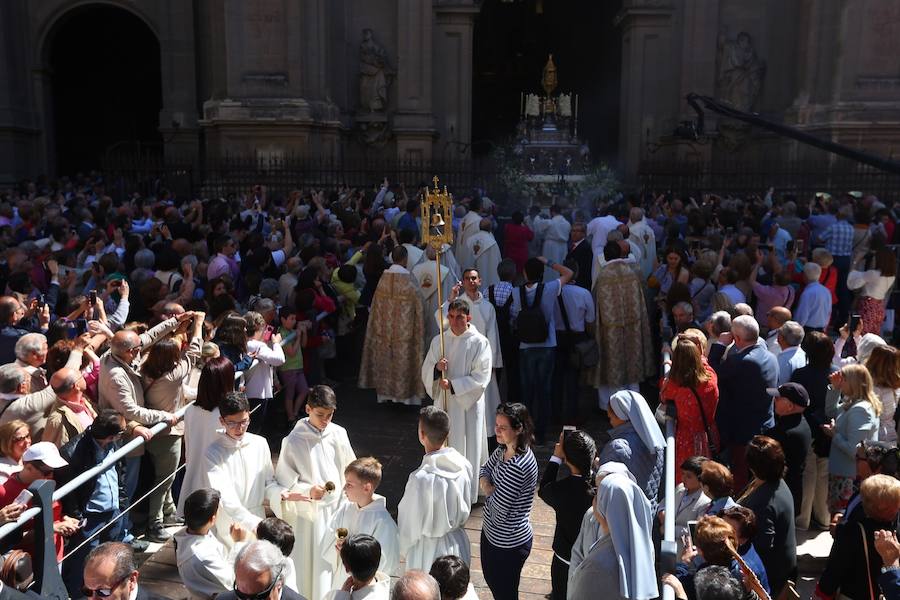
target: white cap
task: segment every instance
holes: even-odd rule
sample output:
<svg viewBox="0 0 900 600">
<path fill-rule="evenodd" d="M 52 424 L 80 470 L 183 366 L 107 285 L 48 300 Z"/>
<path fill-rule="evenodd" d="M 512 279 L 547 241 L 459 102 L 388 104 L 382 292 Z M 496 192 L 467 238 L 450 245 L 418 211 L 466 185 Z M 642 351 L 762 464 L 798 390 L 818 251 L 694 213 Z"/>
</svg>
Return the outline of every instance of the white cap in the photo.
<svg viewBox="0 0 900 600">
<path fill-rule="evenodd" d="M 61 457 L 58 448 L 51 442 L 38 442 L 27 449 L 22 458 L 22 462 L 40 461 L 47 466 L 54 469 L 62 468 L 68 465 L 67 461 Z"/>
</svg>

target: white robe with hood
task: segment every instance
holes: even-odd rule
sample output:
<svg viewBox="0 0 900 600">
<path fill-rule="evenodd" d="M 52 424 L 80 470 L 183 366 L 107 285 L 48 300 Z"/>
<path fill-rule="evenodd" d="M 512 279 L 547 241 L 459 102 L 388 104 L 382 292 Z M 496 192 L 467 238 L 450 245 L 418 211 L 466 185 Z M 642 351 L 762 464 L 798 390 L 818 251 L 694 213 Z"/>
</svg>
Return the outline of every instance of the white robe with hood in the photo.
<svg viewBox="0 0 900 600">
<path fill-rule="evenodd" d="M 336 540 L 336 532 L 330 528 L 331 520 L 343 495 L 344 468 L 356 458 L 345 429 L 331 422 L 322 432 L 311 425 L 307 417 L 296 424 L 290 434 L 283 439 L 275 475 L 278 485 L 268 494 L 270 507 L 276 516 L 286 521 L 294 529 L 295 545 L 291 554 L 301 595 L 311 599 L 321 599 L 331 588 L 334 566 L 317 551 L 326 540 Z M 336 488 L 318 501 L 282 501 L 279 494 L 284 490 L 295 491 L 308 496 L 313 485 L 323 486 L 330 481 Z"/>
<path fill-rule="evenodd" d="M 347 528 L 348 535 L 361 534 L 370 535 L 378 541 L 381 547 L 381 559 L 378 571 L 388 575 L 398 574 L 399 560 L 399 529 L 386 508 L 386 500 L 382 495 L 374 494 L 371 503 L 361 508 L 355 503 L 344 498 L 333 515 L 328 529 L 336 532 L 338 528 Z M 325 559 L 335 565 L 331 588 L 339 590 L 348 577 L 335 548 L 336 538 L 323 538 L 322 554 Z"/>
<path fill-rule="evenodd" d="M 434 284 L 437 277 L 436 267 L 433 260 L 427 260 L 412 269 L 412 273 L 417 282 L 425 302 L 425 315 L 435 314 L 438 309 L 438 286 Z M 448 267 L 441 265 L 441 298 L 445 301 L 449 296 L 456 281 L 451 275 Z M 439 333 L 439 323 L 435 320 L 425 318 L 425 332 L 426 340 L 430 340 Z"/>
<path fill-rule="evenodd" d="M 479 231 L 480 222 L 482 218 L 478 212 L 472 211 L 468 211 L 460 223 L 458 233 L 455 242 L 455 254 L 457 262 L 463 269 L 474 262 L 468 244 L 468 239 Z"/>
<path fill-rule="evenodd" d="M 391 577 L 381 572 L 377 572 L 372 582 L 362 588 L 356 589 L 351 592 L 345 592 L 340 589 L 349 574 L 344 570 L 344 577 L 341 582 L 341 585 L 325 596 L 326 600 L 390 600 Z"/>
<path fill-rule="evenodd" d="M 479 231 L 468 239 L 467 244 L 474 263 L 462 266 L 463 269 L 475 267 L 482 279 L 482 286 L 485 289 L 500 282 L 497 268 L 501 260 L 500 249 L 495 238 L 492 233 L 485 231 Z"/>
<path fill-rule="evenodd" d="M 450 429 L 448 444 L 464 455 L 471 465 L 473 474 L 488 459 L 484 394 L 492 375 L 492 355 L 490 345 L 486 337 L 482 335 L 470 324 L 460 336 L 449 330 L 445 332 L 444 347 L 449 369 L 445 376 L 450 380 L 452 390 L 443 391 L 435 377 L 435 365 L 441 359 L 440 339 L 437 335 L 432 341 L 421 370 L 423 384 L 437 407 L 447 412 L 450 420 Z M 473 505 L 477 500 L 477 488 L 472 486 L 470 500 Z"/>
<path fill-rule="evenodd" d="M 463 527 L 470 514 L 470 501 L 474 484 L 472 467 L 468 460 L 453 448 L 446 447 L 425 455 L 419 468 L 410 475 L 402 498 L 398 507 L 398 523 L 400 535 L 400 554 L 406 558 L 406 570 L 417 569 L 428 572 L 435 559 L 444 555 L 456 555 L 469 564 L 471 559 L 470 544 Z"/>
</svg>

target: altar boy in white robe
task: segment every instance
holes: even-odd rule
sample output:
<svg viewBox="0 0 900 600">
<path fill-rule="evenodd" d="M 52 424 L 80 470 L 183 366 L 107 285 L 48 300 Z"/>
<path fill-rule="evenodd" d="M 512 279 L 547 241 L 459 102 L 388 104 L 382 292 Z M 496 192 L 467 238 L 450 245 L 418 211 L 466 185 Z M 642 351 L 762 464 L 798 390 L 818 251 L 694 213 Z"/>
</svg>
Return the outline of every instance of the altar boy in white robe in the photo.
<svg viewBox="0 0 900 600">
<path fill-rule="evenodd" d="M 485 404 L 486 432 L 489 439 L 488 453 L 494 447 L 491 443 L 494 433 L 492 418 L 501 402 L 499 387 L 496 374 L 498 369 L 503 368 L 504 364 L 501 347 L 495 307 L 481 291 L 482 285 L 481 273 L 476 269 L 470 268 L 463 272 L 461 284 L 453 287 L 443 307 L 446 324 L 447 308 L 452 301 L 458 299 L 465 301 L 469 306 L 471 320 L 470 324 L 489 340 L 492 353 L 492 376 L 485 393 Z M 439 315 L 435 314 L 435 324 Z M 480 465 L 472 467 L 478 469 Z"/>
<path fill-rule="evenodd" d="M 341 502 L 330 523 L 330 529 L 335 535 L 323 537 L 321 547 L 324 558 L 336 566 L 332 581 L 332 589 L 339 589 L 346 581 L 346 574 L 341 565 L 339 553 L 344 540 L 355 534 L 366 534 L 375 538 L 380 545 L 381 555 L 378 571 L 390 576 L 397 573 L 399 564 L 399 551 L 398 528 L 386 507 L 386 500 L 384 496 L 374 493 L 382 479 L 382 464 L 373 457 L 362 457 L 351 462 L 344 471 L 345 483 L 343 491 L 346 499 Z M 335 539 L 339 529 L 343 529 L 344 538 Z"/>
<path fill-rule="evenodd" d="M 440 283 L 435 283 L 438 278 L 435 260 L 436 251 L 430 245 L 425 252 L 426 259 L 414 267 L 411 271 L 413 276 L 416 280 L 425 302 L 425 316 L 435 314 L 439 306 L 437 289 L 441 287 L 441 298 L 446 301 L 456 281 L 448 267 L 441 264 Z M 426 340 L 430 340 L 439 333 L 438 322 L 434 319 L 425 317 L 425 330 Z"/>
<path fill-rule="evenodd" d="M 473 264 L 473 258 L 467 243 L 469 238 L 474 235 L 479 231 L 479 224 L 481 220 L 481 198 L 472 198 L 468 206 L 468 211 L 462 219 L 459 226 L 455 241 L 455 255 L 457 263 L 463 268 L 469 265 Z"/>
<path fill-rule="evenodd" d="M 487 338 L 478 332 L 470 323 L 469 304 L 461 300 L 455 300 L 448 306 L 448 317 L 450 329 L 444 336 L 444 353 L 442 357 L 440 336 L 434 337 L 422 366 L 422 382 L 438 407 L 446 411 L 450 418 L 449 445 L 465 456 L 472 466 L 473 471 L 487 460 L 487 439 L 484 413 L 485 409 L 484 395 L 492 375 L 492 352 Z M 470 499 L 473 504 L 477 501 L 477 490 L 472 489 Z"/>
<path fill-rule="evenodd" d="M 325 537 L 335 538 L 335 532 L 330 529 L 330 522 L 339 504 L 345 483 L 344 470 L 356 458 L 345 429 L 331 422 L 337 406 L 335 393 L 329 386 L 317 385 L 310 390 L 306 406 L 307 417 L 298 422 L 289 435 L 284 438 L 274 475 L 280 488 L 268 493 L 270 507 L 274 513 L 294 528 L 295 544 L 291 554 L 301 595 L 311 599 L 321 599 L 331 588 L 334 564 L 326 560 L 317 550 Z"/>
<path fill-rule="evenodd" d="M 245 394 L 241 392 L 228 392 L 219 404 L 220 422 L 225 429 L 205 452 L 205 467 L 211 488 L 220 491 L 219 511 L 215 524 L 215 536 L 229 548 L 235 543 L 229 532 L 235 522 L 248 531 L 255 531 L 258 524 L 265 516 L 263 502 L 268 492 L 278 488 L 273 471 L 270 450 L 266 438 L 247 432 L 250 421 L 249 405 Z"/>
<path fill-rule="evenodd" d="M 497 284 L 500 280 L 496 269 L 501 260 L 500 249 L 492 232 L 493 223 L 489 218 L 483 218 L 480 223 L 480 230 L 468 239 L 467 244 L 474 262 L 468 265 L 463 265 L 464 270 L 470 267 L 476 268 L 481 275 L 484 288 Z"/>
<path fill-rule="evenodd" d="M 562 216 L 560 206 L 553 204 L 549 210 L 551 219 L 539 218 L 535 220 L 535 236 L 540 235 L 543 239 L 542 255 L 554 263 L 563 263 L 568 252 L 569 237 L 572 225 Z M 559 274 L 553 269 L 545 268 L 544 282 L 548 282 L 558 278 Z"/>
<path fill-rule="evenodd" d="M 398 509 L 400 552 L 406 559 L 406 568 L 428 571 L 436 558 L 446 555 L 460 556 L 467 564 L 471 561 L 470 543 L 463 528 L 469 516 L 473 485 L 473 471 L 470 462 L 452 447 L 445 447 L 450 429 L 450 419 L 446 412 L 434 406 L 428 406 L 420 409 L 418 437 L 426 453 L 419 468 L 410 475 Z"/>
</svg>

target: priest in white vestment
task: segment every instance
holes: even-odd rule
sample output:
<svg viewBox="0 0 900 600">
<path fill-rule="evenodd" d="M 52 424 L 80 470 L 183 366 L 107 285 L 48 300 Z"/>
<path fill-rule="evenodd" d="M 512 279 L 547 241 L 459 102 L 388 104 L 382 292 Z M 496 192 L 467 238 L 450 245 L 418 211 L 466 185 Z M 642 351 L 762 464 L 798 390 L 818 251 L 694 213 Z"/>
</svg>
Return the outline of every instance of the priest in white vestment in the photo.
<svg viewBox="0 0 900 600">
<path fill-rule="evenodd" d="M 474 485 L 472 467 L 468 460 L 453 448 L 445 446 L 450 427 L 450 421 L 447 413 L 434 406 L 426 406 L 420 412 L 418 435 L 426 453 L 419 468 L 410 475 L 402 498 L 398 507 L 398 523 L 400 534 L 400 554 L 406 558 L 406 568 L 428 571 L 436 558 L 445 555 L 456 555 L 469 564 L 471 560 L 470 544 L 463 527 L 470 514 L 470 500 Z"/>
<path fill-rule="evenodd" d="M 638 207 L 634 207 L 630 210 L 628 226 L 630 234 L 628 239 L 639 245 L 641 250 L 641 270 L 645 282 L 654 269 L 654 261 L 657 257 L 656 240 L 654 232 L 647 222 L 642 208 Z"/>
<path fill-rule="evenodd" d="M 237 523 L 252 533 L 265 515 L 263 504 L 266 494 L 277 487 L 272 466 L 271 453 L 267 442 L 263 437 L 247 432 L 250 417 L 248 401 L 242 392 L 229 392 L 220 404 L 220 423 L 225 429 L 207 449 L 204 459 L 210 487 L 220 492 L 219 510 L 215 525 L 215 533 L 219 540 L 230 549 L 234 543 L 229 531 L 232 523 Z"/>
<path fill-rule="evenodd" d="M 502 258 L 498 244 L 492 232 L 492 221 L 488 219 L 482 219 L 479 231 L 468 239 L 467 244 L 473 259 L 473 264 L 463 265 L 463 269 L 474 268 L 479 271 L 485 288 L 500 282 L 497 268 Z"/>
<path fill-rule="evenodd" d="M 297 583 L 303 596 L 310 599 L 320 599 L 331 590 L 334 564 L 327 561 L 317 549 L 324 538 L 336 539 L 336 532 L 330 529 L 331 520 L 340 502 L 345 481 L 344 470 L 356 458 L 345 429 L 331 422 L 337 404 L 333 390 L 326 386 L 313 386 L 308 396 L 306 411 L 309 416 L 299 421 L 289 435 L 283 440 L 275 475 L 280 489 L 268 495 L 270 507 L 276 515 L 292 526 L 295 537 L 295 544 L 291 556 L 296 569 Z"/>
<path fill-rule="evenodd" d="M 606 215 L 593 218 L 587 225 L 587 234 L 591 240 L 591 245 L 594 256 L 593 267 L 591 275 L 592 281 L 596 280 L 598 269 L 600 268 L 603 257 L 603 249 L 607 242 L 609 233 L 617 228 L 620 223 L 613 215 Z"/>
<path fill-rule="evenodd" d="M 450 293 L 457 280 L 451 273 L 450 269 L 441 263 L 440 284 L 436 283 L 438 276 L 435 260 L 435 250 L 429 246 L 425 252 L 426 259 L 413 268 L 412 273 L 418 284 L 419 289 L 424 299 L 425 307 L 425 338 L 430 340 L 439 333 L 439 323 L 435 320 L 427 316 L 436 314 L 439 306 L 437 289 L 441 287 L 441 297 L 444 302 L 450 297 Z"/>
<path fill-rule="evenodd" d="M 540 235 L 543 239 L 542 255 L 554 263 L 563 263 L 568 252 L 569 237 L 572 225 L 562 216 L 559 206 L 553 204 L 550 208 L 550 219 L 539 218 L 535 219 L 535 234 Z M 545 268 L 544 282 L 548 282 L 558 278 L 559 274 L 553 269 Z"/>
<path fill-rule="evenodd" d="M 492 354 L 490 344 L 470 323 L 469 305 L 465 301 L 455 300 L 449 304 L 448 315 L 450 330 L 444 335 L 444 355 L 441 356 L 440 336 L 434 337 L 422 366 L 422 382 L 438 408 L 445 410 L 450 418 L 449 445 L 464 455 L 471 465 L 473 472 L 488 459 L 484 394 L 492 376 Z M 477 500 L 477 489 L 470 490 L 470 501 L 474 504 Z"/>
<path fill-rule="evenodd" d="M 450 326 L 446 322 L 447 308 L 452 301 L 458 299 L 462 300 L 469 304 L 470 324 L 476 328 L 490 343 L 492 354 L 492 373 L 491 380 L 485 392 L 485 412 L 486 432 L 488 437 L 494 437 L 494 418 L 501 401 L 496 372 L 504 366 L 495 307 L 481 291 L 482 285 L 481 274 L 475 269 L 469 269 L 463 274 L 462 285 L 453 287 L 443 306 L 443 315 L 445 319 L 445 329 Z M 435 323 L 439 314 L 435 312 Z"/>
<path fill-rule="evenodd" d="M 473 264 L 473 258 L 467 244 L 469 238 L 478 232 L 481 219 L 480 211 L 481 207 L 480 199 L 476 198 L 470 202 L 467 213 L 461 220 L 455 241 L 455 252 L 457 263 L 464 268 Z"/>
</svg>

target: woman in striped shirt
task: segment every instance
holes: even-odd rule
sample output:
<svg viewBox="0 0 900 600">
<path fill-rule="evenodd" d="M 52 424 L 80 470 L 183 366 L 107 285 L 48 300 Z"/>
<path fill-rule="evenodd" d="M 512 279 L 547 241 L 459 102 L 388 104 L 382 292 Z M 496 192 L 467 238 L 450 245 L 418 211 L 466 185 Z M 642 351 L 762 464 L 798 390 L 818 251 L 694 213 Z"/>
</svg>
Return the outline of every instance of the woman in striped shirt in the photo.
<svg viewBox="0 0 900 600">
<path fill-rule="evenodd" d="M 498 407 L 495 424 L 498 446 L 480 470 L 480 488 L 486 498 L 483 513 L 483 524 L 481 536 L 481 563 L 484 576 L 495 600 L 517 599 L 521 571 L 532 547 L 533 533 L 529 518 L 538 479 L 538 466 L 530 446 L 533 440 L 533 425 L 526 407 L 519 403 L 504 403 Z"/>
</svg>

